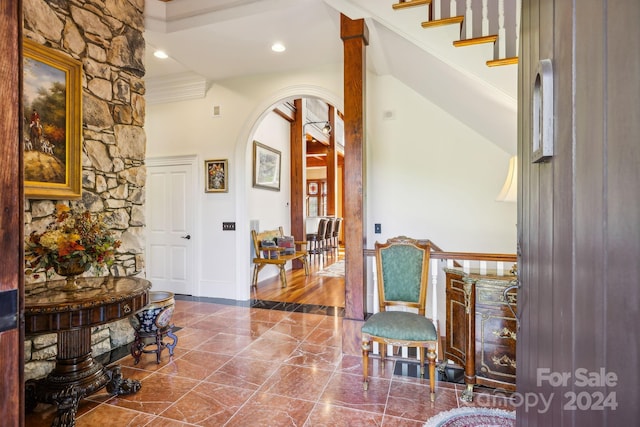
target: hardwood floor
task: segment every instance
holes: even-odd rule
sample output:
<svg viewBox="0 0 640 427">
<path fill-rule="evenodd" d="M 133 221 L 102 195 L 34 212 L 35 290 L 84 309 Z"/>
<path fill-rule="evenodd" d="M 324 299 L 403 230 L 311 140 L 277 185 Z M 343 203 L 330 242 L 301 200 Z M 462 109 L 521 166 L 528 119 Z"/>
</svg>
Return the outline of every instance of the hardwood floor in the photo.
<svg viewBox="0 0 640 427">
<path fill-rule="evenodd" d="M 344 251 L 341 246 L 340 251 L 321 255 L 309 255 L 309 262 L 310 272 L 309 276 L 305 276 L 304 269 L 288 270 L 287 275 L 288 286 L 282 289 L 278 274 L 277 276 L 258 282 L 257 289 L 252 288 L 252 298 L 260 300 L 286 302 L 338 307 L 345 308 L 345 296 L 344 275 L 337 277 L 322 275 L 321 271 L 333 265 L 339 261 L 344 261 Z"/>
</svg>

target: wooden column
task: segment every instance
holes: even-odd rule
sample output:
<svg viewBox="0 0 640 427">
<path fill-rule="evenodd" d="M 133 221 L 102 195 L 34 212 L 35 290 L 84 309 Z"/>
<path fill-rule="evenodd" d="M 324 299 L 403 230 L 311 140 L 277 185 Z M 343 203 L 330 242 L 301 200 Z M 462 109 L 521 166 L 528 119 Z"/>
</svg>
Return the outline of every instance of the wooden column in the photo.
<svg viewBox="0 0 640 427">
<path fill-rule="evenodd" d="M 366 288 L 364 261 L 364 250 L 366 243 L 366 237 L 363 226 L 365 222 L 363 188 L 364 188 L 365 118 L 366 59 L 365 48 L 368 43 L 368 29 L 363 19 L 353 20 L 341 14 L 341 36 L 344 48 L 344 98 L 345 158 L 345 185 L 344 225 L 346 269 L 345 280 L 345 316 L 343 320 L 343 352 L 350 354 L 361 354 L 360 345 L 360 328 L 364 319 Z"/>
<path fill-rule="evenodd" d="M 0 260 L 0 373 L 3 390 L 0 400 L 0 412 L 2 416 L 2 425 L 13 426 L 24 425 L 24 406 L 23 355 L 24 329 L 18 313 L 23 311 L 23 209 L 22 168 L 21 119 L 20 79 L 22 74 L 21 57 L 21 38 L 22 4 L 21 0 L 1 0 L 0 5 L 0 53 L 1 61 L 0 97 L 3 103 L 2 115 L 0 113 L 0 207 L 0 251 L 1 255 Z"/>
<path fill-rule="evenodd" d="M 331 104 L 329 107 L 329 120 L 332 130 L 331 134 L 329 136 L 329 145 L 326 150 L 326 172 L 327 194 L 327 216 L 333 216 L 337 215 L 336 208 L 336 195 L 337 173 L 337 155 L 335 135 L 335 108 Z"/>
<path fill-rule="evenodd" d="M 295 113 L 295 120 L 291 123 L 290 148 L 290 186 L 290 212 L 291 234 L 297 240 L 305 240 L 306 234 L 305 217 L 306 219 L 305 205 L 304 201 L 306 192 L 306 186 L 304 170 L 305 164 L 305 143 L 303 133 L 303 122 L 302 99 L 294 99 Z M 295 259 L 292 263 L 292 269 L 299 269 L 303 267 L 302 263 Z"/>
</svg>

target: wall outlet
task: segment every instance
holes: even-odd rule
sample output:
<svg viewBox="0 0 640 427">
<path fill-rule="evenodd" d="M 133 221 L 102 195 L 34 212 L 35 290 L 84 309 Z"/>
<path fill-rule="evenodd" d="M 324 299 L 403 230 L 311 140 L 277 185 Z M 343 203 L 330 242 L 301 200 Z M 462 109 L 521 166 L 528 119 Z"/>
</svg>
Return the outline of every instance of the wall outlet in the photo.
<svg viewBox="0 0 640 427">
<path fill-rule="evenodd" d="M 380 223 L 376 223 L 375 225 L 374 223 L 374 233 L 377 234 L 381 234 L 381 225 Z"/>
<path fill-rule="evenodd" d="M 236 223 L 234 222 L 223 222 L 222 226 L 222 230 L 225 231 L 234 231 L 236 228 Z"/>
</svg>

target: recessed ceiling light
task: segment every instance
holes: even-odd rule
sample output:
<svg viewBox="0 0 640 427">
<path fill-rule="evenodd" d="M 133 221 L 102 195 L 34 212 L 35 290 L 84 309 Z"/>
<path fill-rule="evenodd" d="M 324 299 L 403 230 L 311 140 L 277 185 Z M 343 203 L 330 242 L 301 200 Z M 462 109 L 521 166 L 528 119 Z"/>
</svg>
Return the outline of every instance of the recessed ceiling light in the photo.
<svg viewBox="0 0 640 427">
<path fill-rule="evenodd" d="M 283 44 L 279 43 L 274 43 L 271 48 L 273 52 L 282 52 L 286 50 L 285 46 Z"/>
<path fill-rule="evenodd" d="M 154 55 L 156 58 L 163 59 L 167 59 L 168 57 L 168 56 L 164 51 L 160 50 L 156 50 L 154 53 Z"/>
</svg>

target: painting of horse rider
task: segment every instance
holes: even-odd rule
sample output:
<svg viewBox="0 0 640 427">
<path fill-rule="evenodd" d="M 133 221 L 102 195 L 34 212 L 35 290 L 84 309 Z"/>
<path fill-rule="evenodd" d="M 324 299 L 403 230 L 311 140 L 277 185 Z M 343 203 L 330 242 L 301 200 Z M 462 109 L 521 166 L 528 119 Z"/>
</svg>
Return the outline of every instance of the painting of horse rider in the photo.
<svg viewBox="0 0 640 427">
<path fill-rule="evenodd" d="M 82 64 L 63 53 L 47 48 L 29 40 L 24 40 L 23 79 L 24 130 L 23 134 L 25 195 L 32 198 L 76 198 L 80 196 L 81 160 L 81 80 Z"/>
</svg>

